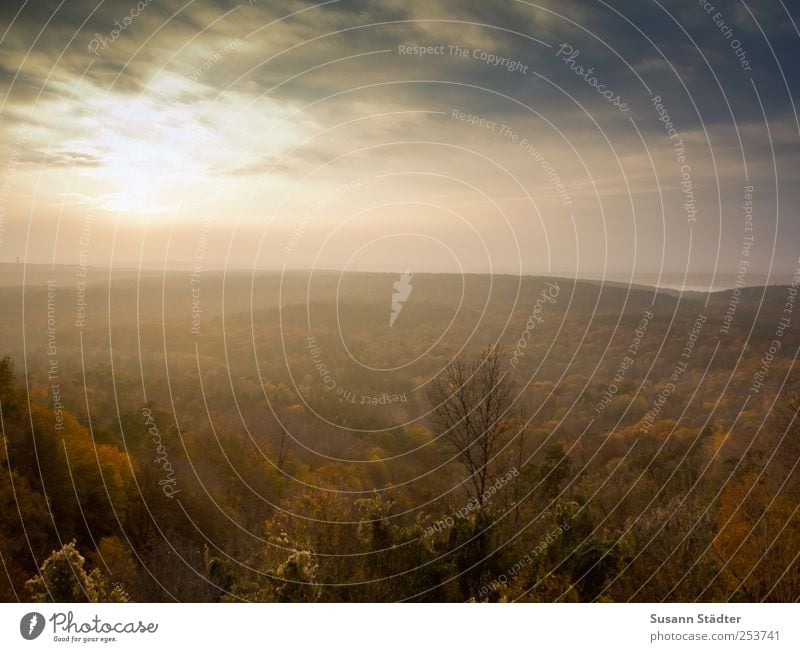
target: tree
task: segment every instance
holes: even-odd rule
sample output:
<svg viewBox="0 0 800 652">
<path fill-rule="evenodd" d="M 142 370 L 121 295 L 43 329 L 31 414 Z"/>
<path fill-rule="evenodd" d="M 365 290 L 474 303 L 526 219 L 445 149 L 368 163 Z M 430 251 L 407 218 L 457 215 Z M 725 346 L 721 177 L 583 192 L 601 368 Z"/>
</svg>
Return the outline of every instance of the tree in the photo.
<svg viewBox="0 0 800 652">
<path fill-rule="evenodd" d="M 128 602 L 127 593 L 118 585 L 113 585 L 97 568 L 87 574 L 85 567 L 85 559 L 76 548 L 76 543 L 73 539 L 59 550 L 52 553 L 43 563 L 38 575 L 29 580 L 25 585 L 31 600 L 35 602 Z"/>
<path fill-rule="evenodd" d="M 715 549 L 724 563 L 724 567 L 733 577 L 737 592 L 750 601 L 771 601 L 794 602 L 800 599 L 800 566 L 797 562 L 797 542 L 800 537 L 800 521 L 797 504 L 787 495 L 777 494 L 753 473 L 741 481 L 729 483 L 722 495 L 717 519 L 719 528 L 715 539 Z"/>
<path fill-rule="evenodd" d="M 514 406 L 514 385 L 496 347 L 484 350 L 471 363 L 456 359 L 432 384 L 428 394 L 433 425 L 454 451 L 458 461 L 466 473 L 471 499 L 477 507 L 471 520 L 467 540 L 462 542 L 454 559 L 459 578 L 459 587 L 463 597 L 470 596 L 481 583 L 481 576 L 492 551 L 485 509 L 488 498 L 487 490 L 499 474 L 505 472 L 498 463 L 499 454 L 513 429 L 520 426 L 520 421 L 512 416 L 511 411 Z M 454 528 L 450 536 L 457 534 Z"/>
<path fill-rule="evenodd" d="M 49 549 L 48 538 L 49 527 L 47 501 L 42 494 L 33 490 L 27 480 L 9 467 L 6 452 L 6 439 L 0 435 L 0 513 L 4 514 L 0 521 L 0 565 L 3 569 L 4 580 L 0 578 L 0 602 L 8 602 L 21 599 L 24 583 L 36 569 L 36 557 L 44 554 Z"/>
<path fill-rule="evenodd" d="M 317 576 L 318 566 L 310 552 L 302 550 L 293 552 L 284 563 L 274 570 L 273 575 L 277 579 L 273 580 L 275 597 L 276 602 L 316 602 L 320 596 L 320 588 L 317 582 Z"/>
<path fill-rule="evenodd" d="M 432 385 L 428 393 L 428 400 L 432 407 L 431 419 L 435 427 L 456 453 L 459 462 L 466 472 L 474 499 L 483 508 L 486 490 L 493 480 L 497 472 L 496 458 L 515 422 L 511 413 L 514 402 L 514 385 L 496 347 L 482 351 L 475 360 L 469 363 L 459 360 L 454 361 Z"/>
</svg>

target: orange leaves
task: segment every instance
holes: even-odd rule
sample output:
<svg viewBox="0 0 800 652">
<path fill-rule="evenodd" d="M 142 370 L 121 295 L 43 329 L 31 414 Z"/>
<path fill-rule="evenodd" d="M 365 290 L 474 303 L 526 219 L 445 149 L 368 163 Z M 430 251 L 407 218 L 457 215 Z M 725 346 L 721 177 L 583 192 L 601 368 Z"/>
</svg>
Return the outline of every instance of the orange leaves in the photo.
<svg viewBox="0 0 800 652">
<path fill-rule="evenodd" d="M 795 600 L 800 593 L 800 574 L 797 563 L 800 537 L 800 517 L 797 504 L 787 496 L 776 491 L 776 487 L 768 485 L 757 477 L 755 473 L 750 473 L 743 479 L 729 484 L 722 495 L 717 522 L 718 531 L 715 540 L 715 550 L 722 559 L 725 569 L 733 575 L 737 587 L 751 600 Z"/>
</svg>

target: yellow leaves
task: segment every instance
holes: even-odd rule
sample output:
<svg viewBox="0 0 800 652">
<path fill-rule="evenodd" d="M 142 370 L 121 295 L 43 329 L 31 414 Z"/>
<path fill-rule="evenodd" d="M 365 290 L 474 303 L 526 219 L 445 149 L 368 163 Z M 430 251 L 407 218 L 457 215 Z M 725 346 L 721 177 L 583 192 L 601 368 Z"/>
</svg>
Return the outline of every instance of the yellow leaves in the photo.
<svg viewBox="0 0 800 652">
<path fill-rule="evenodd" d="M 135 586 L 137 571 L 136 563 L 130 548 L 117 537 L 103 537 L 100 541 L 96 552 L 92 555 L 95 567 L 107 569 L 113 582 L 117 582 L 128 588 Z"/>
<path fill-rule="evenodd" d="M 728 484 L 722 496 L 717 520 L 718 530 L 714 545 L 726 568 L 734 577 L 749 599 L 795 599 L 800 589 L 800 578 L 796 566 L 796 543 L 800 538 L 800 519 L 795 502 L 785 494 L 777 492 L 758 479 L 754 472 L 742 480 Z"/>
</svg>

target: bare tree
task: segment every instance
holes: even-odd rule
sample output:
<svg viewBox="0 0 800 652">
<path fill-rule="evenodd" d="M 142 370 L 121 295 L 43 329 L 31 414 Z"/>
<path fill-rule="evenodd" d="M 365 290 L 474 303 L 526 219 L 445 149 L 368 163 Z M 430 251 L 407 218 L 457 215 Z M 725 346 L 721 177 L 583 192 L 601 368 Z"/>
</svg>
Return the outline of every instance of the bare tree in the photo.
<svg viewBox="0 0 800 652">
<path fill-rule="evenodd" d="M 428 393 L 428 399 L 432 407 L 432 421 L 437 430 L 454 449 L 462 466 L 467 473 L 474 496 L 481 508 L 484 504 L 486 491 L 494 478 L 496 464 L 492 461 L 502 447 L 508 433 L 519 420 L 512 419 L 511 411 L 514 401 L 514 386 L 508 370 L 501 360 L 498 348 L 483 350 L 473 362 L 454 361 L 432 385 Z"/>
</svg>

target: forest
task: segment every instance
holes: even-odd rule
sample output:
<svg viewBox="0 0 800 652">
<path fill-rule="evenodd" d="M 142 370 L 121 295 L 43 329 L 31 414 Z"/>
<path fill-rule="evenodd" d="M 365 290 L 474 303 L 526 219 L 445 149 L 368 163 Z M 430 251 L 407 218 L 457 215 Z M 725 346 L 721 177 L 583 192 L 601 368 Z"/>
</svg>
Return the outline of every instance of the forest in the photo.
<svg viewBox="0 0 800 652">
<path fill-rule="evenodd" d="M 560 278 L 470 275 L 308 272 L 153 272 L 89 269 L 78 284 L 75 267 L 43 267 L 1 287 L 0 446 L 0 598 L 5 601 L 555 602 L 800 601 L 800 428 L 800 378 L 794 368 L 800 340 L 794 308 L 797 284 L 701 293 Z M 407 283 L 401 302 L 392 298 Z"/>
</svg>

